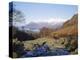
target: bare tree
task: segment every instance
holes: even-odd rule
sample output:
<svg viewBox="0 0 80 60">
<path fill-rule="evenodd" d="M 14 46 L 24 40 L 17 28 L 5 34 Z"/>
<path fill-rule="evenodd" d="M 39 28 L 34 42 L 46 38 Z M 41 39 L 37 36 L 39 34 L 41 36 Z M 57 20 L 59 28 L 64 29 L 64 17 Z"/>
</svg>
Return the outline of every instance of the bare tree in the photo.
<svg viewBox="0 0 80 60">
<path fill-rule="evenodd" d="M 10 8 L 9 11 L 9 24 L 12 25 L 13 24 L 14 25 L 18 25 L 24 23 L 25 23 L 25 18 L 23 12 L 14 8 L 13 8 L 12 4 L 8 4 L 10 5 L 9 8 Z M 14 6 L 15 8 L 15 5 Z"/>
</svg>

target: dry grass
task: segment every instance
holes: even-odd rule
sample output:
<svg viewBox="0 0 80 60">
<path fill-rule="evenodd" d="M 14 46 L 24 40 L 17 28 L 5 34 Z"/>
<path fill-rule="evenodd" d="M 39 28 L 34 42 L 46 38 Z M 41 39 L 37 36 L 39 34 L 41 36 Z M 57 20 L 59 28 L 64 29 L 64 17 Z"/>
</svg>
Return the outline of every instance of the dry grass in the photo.
<svg viewBox="0 0 80 60">
<path fill-rule="evenodd" d="M 69 26 L 56 31 L 50 34 L 54 36 L 55 34 L 55 33 L 59 36 L 68 36 L 69 34 L 72 35 L 77 35 L 78 33 L 78 29 L 77 25 L 72 25 L 74 26 Z"/>
<path fill-rule="evenodd" d="M 25 49 L 29 49 L 32 50 L 34 44 L 39 44 L 40 46 L 43 42 L 47 42 L 46 43 L 51 49 L 56 48 L 64 48 L 65 46 L 60 43 L 65 42 L 64 44 L 66 44 L 66 39 L 64 42 L 64 38 L 60 38 L 60 40 L 56 40 L 51 38 L 47 38 L 43 37 L 45 38 L 39 38 L 35 40 L 27 41 L 23 42 L 24 44 Z"/>
</svg>

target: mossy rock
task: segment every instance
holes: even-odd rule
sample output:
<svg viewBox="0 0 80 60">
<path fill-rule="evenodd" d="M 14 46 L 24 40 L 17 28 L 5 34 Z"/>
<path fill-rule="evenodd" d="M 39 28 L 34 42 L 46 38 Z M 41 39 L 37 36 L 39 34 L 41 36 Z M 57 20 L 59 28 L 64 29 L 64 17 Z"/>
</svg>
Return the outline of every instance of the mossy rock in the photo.
<svg viewBox="0 0 80 60">
<path fill-rule="evenodd" d="M 13 52 L 13 58 L 17 58 L 18 56 L 16 52 Z"/>
</svg>

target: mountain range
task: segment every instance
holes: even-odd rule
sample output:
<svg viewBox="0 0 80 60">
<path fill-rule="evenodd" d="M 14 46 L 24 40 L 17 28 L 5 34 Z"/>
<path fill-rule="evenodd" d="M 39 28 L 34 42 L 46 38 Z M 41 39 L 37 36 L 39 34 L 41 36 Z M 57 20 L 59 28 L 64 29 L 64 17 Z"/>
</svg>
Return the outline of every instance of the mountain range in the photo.
<svg viewBox="0 0 80 60">
<path fill-rule="evenodd" d="M 37 23 L 33 22 L 29 22 L 31 23 L 25 25 L 24 27 L 23 25 L 24 29 L 24 30 L 28 30 L 35 31 L 40 31 L 40 29 L 42 29 L 44 27 L 54 29 L 61 28 L 63 25 L 62 21 L 61 23 L 57 23 L 51 22 L 52 23 L 44 22 Z"/>
<path fill-rule="evenodd" d="M 61 28 L 55 31 L 56 34 L 58 34 L 58 36 L 64 36 L 71 35 L 75 36 L 78 35 L 78 14 L 74 14 L 76 15 L 72 16 L 72 18 L 65 22 Z M 54 35 L 54 31 L 52 34 Z"/>
</svg>

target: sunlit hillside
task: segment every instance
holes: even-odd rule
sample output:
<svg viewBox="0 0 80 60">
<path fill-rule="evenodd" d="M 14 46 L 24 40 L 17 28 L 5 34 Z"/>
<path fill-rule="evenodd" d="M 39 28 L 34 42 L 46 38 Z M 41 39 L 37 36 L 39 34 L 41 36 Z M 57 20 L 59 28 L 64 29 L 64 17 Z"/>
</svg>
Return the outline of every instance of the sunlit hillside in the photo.
<svg viewBox="0 0 80 60">
<path fill-rule="evenodd" d="M 65 36 L 72 35 L 73 36 L 78 34 L 78 15 L 74 15 L 71 19 L 64 23 L 63 27 L 60 29 L 52 33 L 51 33 L 54 37 L 55 34 L 59 36 Z"/>
</svg>

